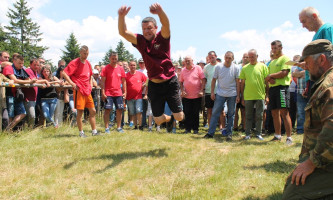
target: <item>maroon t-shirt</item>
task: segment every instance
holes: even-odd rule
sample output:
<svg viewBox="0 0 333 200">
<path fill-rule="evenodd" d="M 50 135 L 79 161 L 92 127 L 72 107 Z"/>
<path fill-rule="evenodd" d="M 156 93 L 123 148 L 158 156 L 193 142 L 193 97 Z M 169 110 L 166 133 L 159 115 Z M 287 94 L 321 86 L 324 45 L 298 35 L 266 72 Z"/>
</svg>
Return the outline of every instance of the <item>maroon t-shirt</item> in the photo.
<svg viewBox="0 0 333 200">
<path fill-rule="evenodd" d="M 24 91 L 25 101 L 29 102 L 27 101 L 36 101 L 37 97 L 38 89 L 38 87 L 32 87 L 28 88 L 22 88 L 23 93 Z M 25 70 L 28 74 L 30 79 L 34 79 L 35 77 L 37 80 L 37 72 L 35 72 L 30 68 L 29 68 Z"/>
<path fill-rule="evenodd" d="M 142 34 L 136 34 L 137 38 L 137 45 L 132 45 L 137 48 L 141 54 L 146 66 L 148 77 L 150 79 L 160 79 L 167 80 L 175 76 L 175 69 L 172 63 L 170 53 L 170 38 L 166 39 L 162 37 L 161 32 L 158 32 L 155 38 L 151 41 L 147 41 Z"/>
</svg>

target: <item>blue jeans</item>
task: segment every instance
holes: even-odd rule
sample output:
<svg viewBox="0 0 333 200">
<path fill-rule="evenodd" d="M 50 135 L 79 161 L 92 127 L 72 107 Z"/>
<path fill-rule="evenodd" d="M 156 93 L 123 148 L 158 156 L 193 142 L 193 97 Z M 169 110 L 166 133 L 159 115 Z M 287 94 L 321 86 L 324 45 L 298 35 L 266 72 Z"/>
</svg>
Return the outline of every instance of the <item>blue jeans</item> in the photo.
<svg viewBox="0 0 333 200">
<path fill-rule="evenodd" d="M 46 118 L 47 123 L 51 123 L 55 126 L 56 126 L 55 121 L 54 123 L 53 117 L 57 103 L 58 98 L 55 98 L 51 99 L 41 99 L 41 103 L 44 117 Z"/>
<path fill-rule="evenodd" d="M 224 105 L 226 101 L 227 103 L 228 110 L 227 113 L 227 121 L 226 134 L 228 135 L 232 135 L 232 129 L 234 121 L 234 117 L 236 104 L 236 96 L 230 97 L 224 97 L 217 95 L 216 96 L 212 112 L 208 133 L 209 134 L 213 136 L 215 133 L 216 127 L 221 113 L 224 108 Z"/>
<path fill-rule="evenodd" d="M 308 99 L 303 97 L 301 94 L 297 93 L 297 133 L 302 134 L 300 133 L 304 133 L 304 127 L 305 115 L 305 111 L 304 109 L 307 103 Z"/>
<path fill-rule="evenodd" d="M 142 99 L 130 99 L 132 100 L 127 100 L 127 105 L 129 114 L 131 115 L 135 115 L 139 113 L 142 113 L 143 112 L 142 105 Z"/>
</svg>

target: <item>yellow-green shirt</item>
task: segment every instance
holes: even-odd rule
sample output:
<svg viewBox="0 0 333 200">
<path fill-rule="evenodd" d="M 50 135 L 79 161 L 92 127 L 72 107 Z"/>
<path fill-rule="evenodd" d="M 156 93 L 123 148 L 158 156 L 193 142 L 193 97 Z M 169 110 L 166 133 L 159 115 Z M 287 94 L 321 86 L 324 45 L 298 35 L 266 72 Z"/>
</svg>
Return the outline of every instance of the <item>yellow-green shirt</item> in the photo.
<svg viewBox="0 0 333 200">
<path fill-rule="evenodd" d="M 266 92 L 265 91 L 265 78 L 268 74 L 268 70 L 267 66 L 263 63 L 259 63 L 259 62 L 254 65 L 248 64 L 244 66 L 243 67 L 240 73 L 239 79 L 245 80 L 244 96 L 244 100 L 261 100 L 265 99 Z"/>
<path fill-rule="evenodd" d="M 291 67 L 292 66 L 284 64 L 290 60 L 288 56 L 283 55 L 279 57 L 279 58 L 272 61 L 270 63 L 268 67 L 269 69 L 269 74 L 271 74 L 279 72 L 283 70 L 289 70 L 289 71 L 288 75 L 283 78 L 277 79 L 275 79 L 275 84 L 269 84 L 269 87 L 280 86 L 289 86 L 291 81 Z"/>
</svg>

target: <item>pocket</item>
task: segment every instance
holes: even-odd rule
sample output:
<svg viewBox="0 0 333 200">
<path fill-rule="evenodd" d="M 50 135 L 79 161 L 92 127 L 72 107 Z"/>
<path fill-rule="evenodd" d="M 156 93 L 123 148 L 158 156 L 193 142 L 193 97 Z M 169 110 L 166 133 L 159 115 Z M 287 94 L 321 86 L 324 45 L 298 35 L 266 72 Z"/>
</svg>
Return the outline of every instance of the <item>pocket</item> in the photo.
<svg viewBox="0 0 333 200">
<path fill-rule="evenodd" d="M 304 107 L 305 114 L 305 118 L 304 127 L 307 128 L 311 128 L 313 127 L 312 114 L 312 109 L 313 105 L 311 104 L 307 104 L 305 108 Z"/>
</svg>

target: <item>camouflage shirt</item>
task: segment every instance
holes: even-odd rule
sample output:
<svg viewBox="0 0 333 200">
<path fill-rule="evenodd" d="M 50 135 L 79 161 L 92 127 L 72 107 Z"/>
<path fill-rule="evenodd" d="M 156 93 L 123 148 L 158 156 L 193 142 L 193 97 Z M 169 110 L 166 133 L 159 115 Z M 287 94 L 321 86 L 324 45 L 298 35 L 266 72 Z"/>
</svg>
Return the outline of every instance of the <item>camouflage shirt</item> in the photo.
<svg viewBox="0 0 333 200">
<path fill-rule="evenodd" d="M 304 135 L 302 148 L 301 153 L 299 157 L 301 163 L 302 162 L 309 158 L 314 164 L 317 168 L 328 169 L 333 167 L 333 67 L 325 72 L 319 80 L 315 82 L 315 83 L 311 89 L 312 94 L 313 94 L 305 108 L 305 112 Z"/>
</svg>

